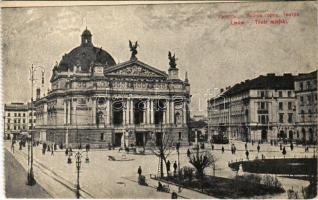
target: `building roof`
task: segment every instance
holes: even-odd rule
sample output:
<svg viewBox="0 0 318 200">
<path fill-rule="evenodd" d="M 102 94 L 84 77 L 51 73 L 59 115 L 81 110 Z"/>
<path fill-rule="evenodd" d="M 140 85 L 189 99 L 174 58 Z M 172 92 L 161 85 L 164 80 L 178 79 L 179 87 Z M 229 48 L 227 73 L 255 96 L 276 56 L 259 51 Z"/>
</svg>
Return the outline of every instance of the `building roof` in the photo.
<svg viewBox="0 0 318 200">
<path fill-rule="evenodd" d="M 295 77 L 295 81 L 298 81 L 312 79 L 317 79 L 317 72 L 318 70 L 315 70 L 315 71 L 308 73 L 301 73 L 297 76 Z"/>
<path fill-rule="evenodd" d="M 188 127 L 191 128 L 203 128 L 207 126 L 208 125 L 207 122 L 203 121 L 204 120 L 200 120 L 198 121 L 191 121 L 188 123 Z"/>
<path fill-rule="evenodd" d="M 294 88 L 294 79 L 295 77 L 291 74 L 285 74 L 282 76 L 277 76 L 274 74 L 267 74 L 266 76 L 262 75 L 256 78 L 251 80 L 247 80 L 243 82 L 236 84 L 232 87 L 225 91 L 222 95 L 223 96 L 227 97 L 247 91 L 252 90 L 259 90 L 264 89 L 264 90 L 268 89 L 281 90 L 293 90 Z"/>
<path fill-rule="evenodd" d="M 86 29 L 82 33 L 81 37 L 85 39 L 89 39 L 89 45 L 83 43 L 79 46 L 73 49 L 68 53 L 63 56 L 60 62 L 56 68 L 59 71 L 67 71 L 68 69 L 73 70 L 74 65 L 75 66 L 80 67 L 82 72 L 89 72 L 90 67 L 95 64 L 101 64 L 105 66 L 106 67 L 108 67 L 116 65 L 116 64 L 112 56 L 106 51 L 102 49 L 102 47 L 99 48 L 94 46 L 91 40 L 92 35 L 90 31 Z"/>
</svg>

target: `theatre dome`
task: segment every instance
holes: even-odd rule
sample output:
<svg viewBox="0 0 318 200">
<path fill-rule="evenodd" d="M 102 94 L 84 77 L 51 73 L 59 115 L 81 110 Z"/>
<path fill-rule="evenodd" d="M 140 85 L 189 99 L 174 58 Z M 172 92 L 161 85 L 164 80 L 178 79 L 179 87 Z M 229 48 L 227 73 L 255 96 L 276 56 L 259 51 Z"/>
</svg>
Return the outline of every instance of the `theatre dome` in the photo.
<svg viewBox="0 0 318 200">
<path fill-rule="evenodd" d="M 101 48 L 95 47 L 92 42 L 92 36 L 91 32 L 87 29 L 85 29 L 82 34 L 81 37 L 81 45 L 75 48 L 68 53 L 63 56 L 57 68 L 58 71 L 67 71 L 68 69 L 73 70 L 74 65 L 75 66 L 81 69 L 82 72 L 88 72 L 90 69 L 90 67 L 95 65 L 96 64 L 103 65 L 106 67 L 108 67 L 116 65 L 115 61 L 114 60 L 110 54 Z"/>
</svg>

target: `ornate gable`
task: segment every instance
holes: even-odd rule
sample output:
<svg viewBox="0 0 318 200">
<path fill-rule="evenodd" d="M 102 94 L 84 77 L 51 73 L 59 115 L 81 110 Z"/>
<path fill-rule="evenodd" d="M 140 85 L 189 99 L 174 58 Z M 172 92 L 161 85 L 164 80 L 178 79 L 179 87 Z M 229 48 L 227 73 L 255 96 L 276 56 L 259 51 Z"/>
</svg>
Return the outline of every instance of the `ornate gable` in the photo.
<svg viewBox="0 0 318 200">
<path fill-rule="evenodd" d="M 128 61 L 128 62 L 120 64 L 116 66 L 106 69 L 105 73 L 106 77 L 108 75 L 126 76 L 130 76 L 149 77 L 157 77 L 166 78 L 167 76 L 167 74 L 166 73 L 159 70 L 143 63 L 139 61 Z"/>
</svg>

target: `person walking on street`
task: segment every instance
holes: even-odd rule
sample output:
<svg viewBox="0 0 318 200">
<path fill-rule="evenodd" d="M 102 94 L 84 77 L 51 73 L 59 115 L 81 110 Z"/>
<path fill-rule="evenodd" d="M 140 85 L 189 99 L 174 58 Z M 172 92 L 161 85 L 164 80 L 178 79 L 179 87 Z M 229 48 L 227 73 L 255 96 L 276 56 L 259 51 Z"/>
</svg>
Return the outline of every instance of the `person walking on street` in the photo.
<svg viewBox="0 0 318 200">
<path fill-rule="evenodd" d="M 65 153 L 66 156 L 68 156 L 68 150 L 69 152 L 68 148 L 66 148 Z"/>
<path fill-rule="evenodd" d="M 293 150 L 293 143 L 291 141 L 290 148 L 292 152 Z"/>
<path fill-rule="evenodd" d="M 246 152 L 245 152 L 247 160 L 249 160 L 249 151 L 247 149 Z"/>
<path fill-rule="evenodd" d="M 142 171 L 141 166 L 140 165 L 137 172 L 139 176 L 140 177 L 142 173 Z"/>
<path fill-rule="evenodd" d="M 260 145 L 258 144 L 257 149 L 258 153 L 260 150 Z"/>
<path fill-rule="evenodd" d="M 171 164 L 169 160 L 168 160 L 166 164 L 167 174 L 168 172 L 167 176 L 171 175 L 170 174 L 170 166 Z"/>
<path fill-rule="evenodd" d="M 14 154 L 14 150 L 15 140 L 12 140 L 11 149 L 11 150 Z"/>
<path fill-rule="evenodd" d="M 51 151 L 51 156 L 55 155 L 54 154 L 54 151 L 53 146 L 52 144 Z"/>
<path fill-rule="evenodd" d="M 247 150 L 247 141 L 245 144 L 245 150 Z"/>
<path fill-rule="evenodd" d="M 173 165 L 174 171 L 174 175 L 176 175 L 177 165 L 176 160 Z"/>
<path fill-rule="evenodd" d="M 187 157 L 191 158 L 190 157 L 191 153 L 189 149 L 187 151 Z"/>
<path fill-rule="evenodd" d="M 282 144 L 280 142 L 280 150 L 282 150 Z"/>
<path fill-rule="evenodd" d="M 236 146 L 234 144 L 233 149 L 234 155 L 236 152 Z"/>
<path fill-rule="evenodd" d="M 224 153 L 224 147 L 223 145 L 221 151 L 222 149 L 222 153 Z"/>
<path fill-rule="evenodd" d="M 214 150 L 214 144 L 212 144 L 212 150 Z"/>
</svg>

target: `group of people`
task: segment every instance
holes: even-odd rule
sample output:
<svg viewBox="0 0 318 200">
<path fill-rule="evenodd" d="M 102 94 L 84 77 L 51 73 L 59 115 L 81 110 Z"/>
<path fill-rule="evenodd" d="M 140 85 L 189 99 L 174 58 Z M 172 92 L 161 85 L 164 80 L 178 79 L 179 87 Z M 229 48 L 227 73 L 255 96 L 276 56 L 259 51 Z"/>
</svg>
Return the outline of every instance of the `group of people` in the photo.
<svg viewBox="0 0 318 200">
<path fill-rule="evenodd" d="M 166 162 L 166 168 L 168 173 L 168 177 L 170 174 L 171 164 L 169 160 Z M 173 165 L 174 171 L 173 172 L 175 176 L 177 172 L 177 165 L 176 160 Z"/>
<path fill-rule="evenodd" d="M 55 155 L 54 154 L 54 151 L 58 150 L 57 149 L 57 144 L 54 143 L 54 144 L 49 145 L 45 143 L 43 143 L 42 146 L 42 153 L 44 156 L 46 151 L 51 152 L 51 156 Z"/>
</svg>

